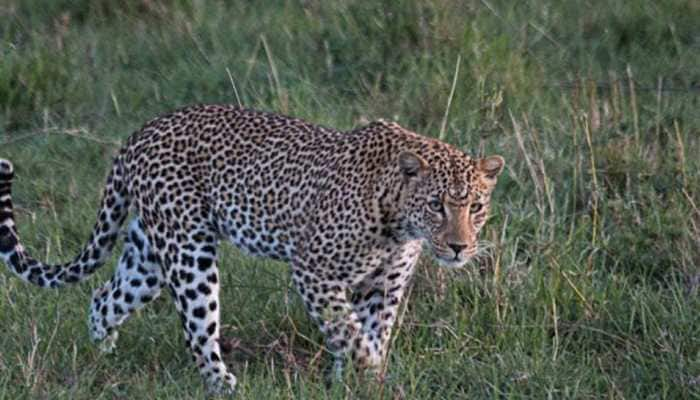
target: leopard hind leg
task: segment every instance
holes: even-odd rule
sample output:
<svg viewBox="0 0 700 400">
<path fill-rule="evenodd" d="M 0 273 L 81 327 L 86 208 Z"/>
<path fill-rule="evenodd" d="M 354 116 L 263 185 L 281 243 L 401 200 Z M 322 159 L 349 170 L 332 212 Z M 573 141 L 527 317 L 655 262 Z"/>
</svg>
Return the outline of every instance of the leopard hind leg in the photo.
<svg viewBox="0 0 700 400">
<path fill-rule="evenodd" d="M 100 342 L 100 346 L 103 351 L 110 352 L 114 350 L 118 335 L 117 328 L 123 323 L 135 312 L 159 296 L 162 288 L 165 284 L 161 267 L 149 243 L 140 220 L 136 218 L 130 223 L 126 236 L 124 248 L 113 277 L 102 286 L 94 291 L 90 311 L 89 328 L 92 339 L 96 342 Z"/>
</svg>

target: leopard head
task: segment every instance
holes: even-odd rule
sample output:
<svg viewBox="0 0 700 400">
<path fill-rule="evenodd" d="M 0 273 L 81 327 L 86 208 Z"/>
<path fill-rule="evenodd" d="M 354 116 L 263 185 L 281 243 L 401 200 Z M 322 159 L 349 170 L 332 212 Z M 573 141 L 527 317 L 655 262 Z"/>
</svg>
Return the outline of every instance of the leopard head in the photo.
<svg viewBox="0 0 700 400">
<path fill-rule="evenodd" d="M 428 244 L 439 263 L 449 267 L 461 267 L 478 253 L 478 235 L 485 223 L 489 212 L 491 194 L 496 184 L 497 178 L 504 168 L 504 159 L 500 156 L 491 156 L 479 159 L 474 159 L 461 152 L 452 149 L 452 151 L 425 157 L 413 152 L 402 152 L 398 158 L 399 169 L 404 179 L 402 194 L 403 222 L 405 230 L 413 239 L 423 239 Z"/>
</svg>

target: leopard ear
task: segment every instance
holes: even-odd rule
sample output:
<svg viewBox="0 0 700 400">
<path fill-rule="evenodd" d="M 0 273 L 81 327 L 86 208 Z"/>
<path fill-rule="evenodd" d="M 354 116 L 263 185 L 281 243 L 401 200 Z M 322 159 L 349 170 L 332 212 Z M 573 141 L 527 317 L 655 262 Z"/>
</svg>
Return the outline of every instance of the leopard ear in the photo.
<svg viewBox="0 0 700 400">
<path fill-rule="evenodd" d="M 481 158 L 478 162 L 478 166 L 481 171 L 483 171 L 486 177 L 491 179 L 495 179 L 502 171 L 504 167 L 505 162 L 502 156 L 497 155 Z"/>
<path fill-rule="evenodd" d="M 415 177 L 424 172 L 428 170 L 428 163 L 422 158 L 418 155 L 409 151 L 405 151 L 400 153 L 398 159 L 399 168 L 404 176 L 410 178 Z"/>
</svg>

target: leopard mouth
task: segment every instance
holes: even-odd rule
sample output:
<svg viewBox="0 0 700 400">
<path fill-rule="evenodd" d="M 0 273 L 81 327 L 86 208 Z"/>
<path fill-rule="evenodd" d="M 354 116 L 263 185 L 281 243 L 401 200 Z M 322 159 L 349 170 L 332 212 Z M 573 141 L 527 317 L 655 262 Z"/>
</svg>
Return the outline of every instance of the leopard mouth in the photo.
<svg viewBox="0 0 700 400">
<path fill-rule="evenodd" d="M 441 266 L 449 268 L 458 268 L 464 266 L 471 258 L 471 251 L 463 251 L 457 254 L 453 251 L 448 249 L 443 249 L 439 247 L 432 245 L 431 249 L 435 259 Z"/>
<path fill-rule="evenodd" d="M 451 268 L 459 268 L 464 266 L 470 260 L 465 257 L 444 257 L 436 256 L 436 259 L 441 266 Z"/>
</svg>

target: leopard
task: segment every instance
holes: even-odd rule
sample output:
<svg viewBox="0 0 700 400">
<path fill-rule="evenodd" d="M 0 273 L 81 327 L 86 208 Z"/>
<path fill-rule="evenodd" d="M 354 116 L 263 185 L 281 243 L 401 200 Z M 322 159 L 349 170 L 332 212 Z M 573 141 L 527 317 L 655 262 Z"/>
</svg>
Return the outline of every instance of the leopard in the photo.
<svg viewBox="0 0 700 400">
<path fill-rule="evenodd" d="M 120 237 L 124 242 L 114 275 L 92 294 L 89 321 L 89 335 L 107 351 L 115 349 L 119 326 L 137 311 L 155 300 L 167 286 L 182 323 L 185 343 L 210 393 L 234 394 L 237 380 L 222 358 L 220 276 L 217 255 L 220 242 L 229 242 L 246 253 L 288 263 L 291 280 L 311 320 L 319 327 L 336 375 L 351 361 L 354 368 L 377 374 L 386 362 L 390 338 L 422 252 L 427 249 L 438 263 L 451 269 L 465 266 L 479 251 L 479 235 L 489 215 L 492 193 L 506 162 L 500 155 L 474 157 L 446 142 L 410 131 L 396 122 L 380 120 L 345 131 L 315 125 L 298 118 L 226 104 L 188 106 L 154 118 L 128 137 L 115 155 L 105 183 L 95 224 L 85 245 L 71 261 L 48 265 L 31 256 L 20 240 L 10 191 L 15 172 L 11 161 L 0 158 L 0 258 L 20 279 L 43 288 L 58 288 L 82 282 L 106 262 Z"/>
</svg>

